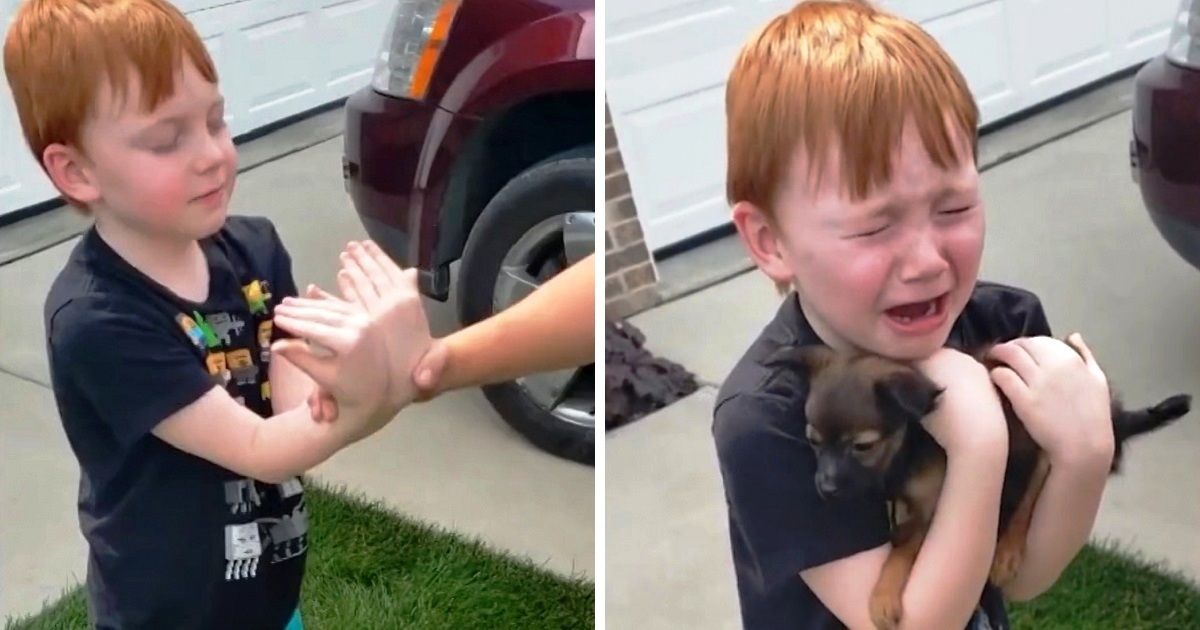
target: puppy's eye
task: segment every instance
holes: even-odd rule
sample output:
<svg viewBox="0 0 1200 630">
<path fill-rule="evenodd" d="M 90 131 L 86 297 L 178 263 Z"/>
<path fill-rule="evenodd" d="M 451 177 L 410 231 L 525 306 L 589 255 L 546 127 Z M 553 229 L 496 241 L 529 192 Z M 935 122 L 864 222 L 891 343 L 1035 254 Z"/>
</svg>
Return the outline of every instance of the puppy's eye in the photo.
<svg viewBox="0 0 1200 630">
<path fill-rule="evenodd" d="M 855 451 L 860 453 L 869 451 L 875 447 L 879 442 L 873 441 L 871 442 L 863 442 L 855 443 L 853 447 Z"/>
</svg>

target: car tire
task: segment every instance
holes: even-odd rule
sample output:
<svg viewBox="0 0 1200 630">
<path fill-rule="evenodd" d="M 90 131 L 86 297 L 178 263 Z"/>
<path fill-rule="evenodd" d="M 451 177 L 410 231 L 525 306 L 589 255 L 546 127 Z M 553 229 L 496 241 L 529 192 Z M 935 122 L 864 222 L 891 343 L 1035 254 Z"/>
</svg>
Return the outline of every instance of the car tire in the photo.
<svg viewBox="0 0 1200 630">
<path fill-rule="evenodd" d="M 460 323 L 466 327 L 496 313 L 496 291 L 505 259 L 528 232 L 556 217 L 579 211 L 595 212 L 595 161 L 593 147 L 585 146 L 555 155 L 532 166 L 507 183 L 489 202 L 471 229 L 461 261 L 458 277 L 458 307 Z M 481 387 L 483 393 L 505 422 L 538 448 L 553 455 L 586 465 L 594 465 L 595 431 L 595 403 L 594 396 L 595 368 L 594 364 L 581 368 L 576 376 L 590 374 L 592 383 L 589 393 L 592 421 L 591 427 L 565 420 L 536 402 L 518 380 Z M 590 249 L 594 254 L 594 219 Z"/>
</svg>

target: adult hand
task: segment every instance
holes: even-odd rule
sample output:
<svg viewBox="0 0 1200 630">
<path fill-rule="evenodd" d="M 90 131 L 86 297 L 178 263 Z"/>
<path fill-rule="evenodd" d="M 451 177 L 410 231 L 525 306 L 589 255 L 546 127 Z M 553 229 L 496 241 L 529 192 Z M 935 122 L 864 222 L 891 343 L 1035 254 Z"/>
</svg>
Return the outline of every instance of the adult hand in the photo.
<svg viewBox="0 0 1200 630">
<path fill-rule="evenodd" d="M 306 344 L 290 344 L 280 349 L 302 369 L 311 375 L 314 381 L 344 406 L 347 400 L 332 386 L 338 372 L 358 371 L 340 349 L 346 347 L 359 348 L 365 344 L 372 346 L 359 352 L 372 354 L 372 365 L 386 376 L 387 384 L 383 393 L 380 410 L 389 410 L 392 415 L 414 400 L 417 390 L 412 381 L 412 372 L 417 362 L 429 349 L 432 340 L 418 289 L 415 270 L 401 270 L 372 244 L 350 243 L 341 256 L 342 269 L 338 272 L 338 285 L 345 300 L 324 293 L 317 297 L 286 299 L 276 310 L 276 321 L 284 328 L 303 338 L 333 350 L 333 356 L 321 357 Z M 373 380 L 374 375 L 354 374 L 358 378 Z"/>
<path fill-rule="evenodd" d="M 1114 441 L 1111 420 L 1110 395 L 1106 376 L 1079 334 L 1069 337 L 1070 345 L 1050 337 L 1021 338 L 995 347 L 990 356 L 1007 365 L 992 370 L 991 378 L 1011 401 L 1014 410 L 1034 440 L 1048 453 L 1052 462 L 1078 458 L 1111 461 Z"/>
<path fill-rule="evenodd" d="M 944 388 L 935 411 L 924 420 L 924 427 L 950 455 L 964 454 L 994 456 L 1003 460 L 1007 455 L 1007 426 L 998 396 L 985 367 L 971 356 L 949 348 L 943 348 L 930 357 L 917 363 L 917 367 L 929 378 Z"/>
</svg>

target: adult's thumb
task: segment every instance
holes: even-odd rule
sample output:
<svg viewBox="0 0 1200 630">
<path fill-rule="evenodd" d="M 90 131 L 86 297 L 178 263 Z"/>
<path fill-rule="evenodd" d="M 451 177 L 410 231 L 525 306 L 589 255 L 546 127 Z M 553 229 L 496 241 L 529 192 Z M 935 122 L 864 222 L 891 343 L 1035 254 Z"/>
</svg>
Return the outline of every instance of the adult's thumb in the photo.
<svg viewBox="0 0 1200 630">
<path fill-rule="evenodd" d="M 448 357 L 447 347 L 441 341 L 434 341 L 430 348 L 418 362 L 413 371 L 412 377 L 415 386 L 423 393 L 429 393 L 437 389 L 444 373 Z"/>
</svg>

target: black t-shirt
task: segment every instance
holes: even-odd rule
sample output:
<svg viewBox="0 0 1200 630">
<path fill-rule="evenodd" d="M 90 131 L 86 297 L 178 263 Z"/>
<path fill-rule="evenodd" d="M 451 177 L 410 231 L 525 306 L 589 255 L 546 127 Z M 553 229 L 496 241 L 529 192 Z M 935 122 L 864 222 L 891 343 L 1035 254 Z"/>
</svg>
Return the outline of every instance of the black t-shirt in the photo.
<svg viewBox="0 0 1200 630">
<path fill-rule="evenodd" d="M 799 572 L 881 546 L 889 540 L 889 514 L 883 497 L 822 501 L 814 487 L 815 457 L 805 437 L 804 405 L 809 385 L 791 371 L 766 369 L 761 363 L 782 345 L 822 343 L 804 317 L 793 292 L 723 382 L 715 404 L 713 430 L 726 497 L 731 541 L 743 623 L 747 630 L 811 630 L 843 627 L 799 577 Z M 1051 331 L 1039 300 L 1032 293 L 999 284 L 980 282 L 949 336 L 947 345 L 959 350 L 1026 336 L 1049 335 Z M 988 584 L 981 595 L 981 606 L 967 630 L 1010 627 L 1000 592 Z"/>
<path fill-rule="evenodd" d="M 150 433 L 156 424 L 216 387 L 224 387 L 234 398 L 264 418 L 270 417 L 269 351 L 271 340 L 285 336 L 272 329 L 272 309 L 283 297 L 296 294 L 290 258 L 271 223 L 263 218 L 230 217 L 219 233 L 200 242 L 211 272 L 209 298 L 202 304 L 182 299 L 124 261 L 92 229 L 83 236 L 51 288 L 44 309 L 52 386 L 68 441 L 81 467 L 78 508 L 81 530 L 89 546 L 87 585 L 90 617 L 99 629 L 283 629 L 298 605 L 307 549 L 307 515 L 299 478 L 277 485 L 249 479 L 173 447 Z"/>
</svg>

